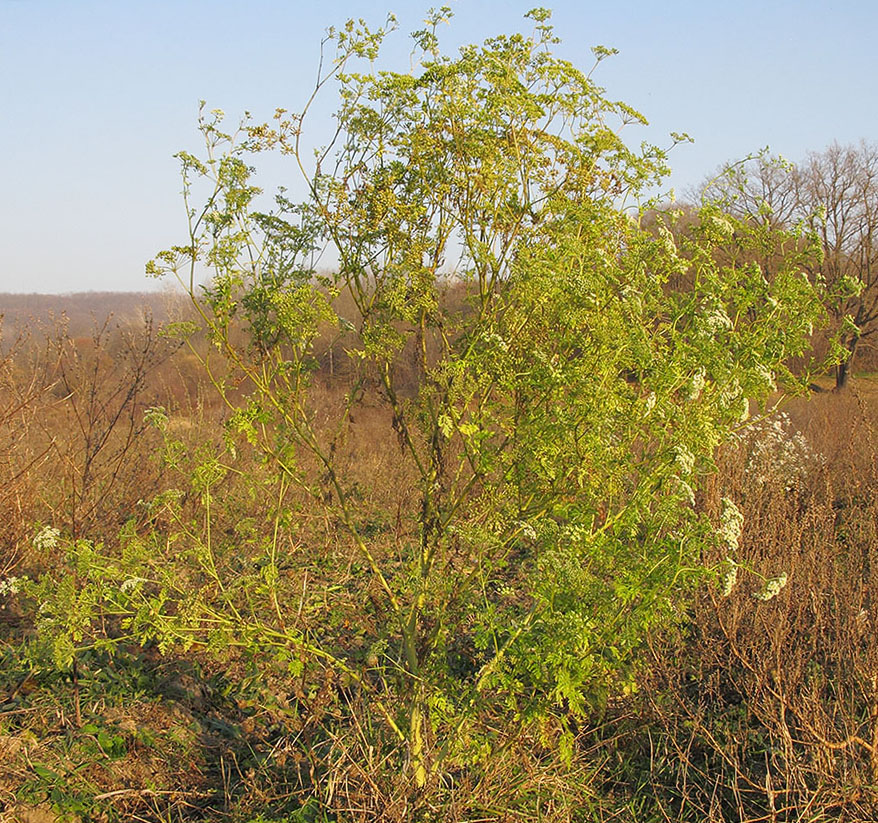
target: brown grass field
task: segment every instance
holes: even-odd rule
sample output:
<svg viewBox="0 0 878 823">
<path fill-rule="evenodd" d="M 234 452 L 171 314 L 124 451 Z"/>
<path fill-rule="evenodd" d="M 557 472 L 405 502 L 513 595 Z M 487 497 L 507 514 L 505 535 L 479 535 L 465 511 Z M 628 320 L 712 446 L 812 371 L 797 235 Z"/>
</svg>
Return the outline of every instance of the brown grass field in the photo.
<svg viewBox="0 0 878 823">
<path fill-rule="evenodd" d="M 726 494 L 740 501 L 745 520 L 739 581 L 726 597 L 713 579 L 701 584 L 677 630 L 648 638 L 637 659 L 638 691 L 610 696 L 588 724 L 578 728 L 572 763 L 562 766 L 544 739 L 522 739 L 476 771 L 462 771 L 413 804 L 410 789 L 361 728 L 327 734 L 334 716 L 357 717 L 358 691 L 336 682 L 301 684 L 279 670 L 256 670 L 245 658 L 221 663 L 201 653 L 163 655 L 148 646 L 84 655 L 70 672 L 35 666 L 23 649 L 35 637 L 38 612 L 12 594 L 0 594 L 0 821 L 111 820 L 164 821 L 602 821 L 873 821 L 878 819 L 878 378 L 862 372 L 840 393 L 827 390 L 787 402 L 779 413 L 747 429 L 719 456 L 719 470 L 699 496 L 698 506 L 715 513 Z M 50 524 L 72 539 L 113 542 L 127 523 L 150 522 L 149 500 L 178 483 L 173 466 L 159 459 L 161 436 L 143 421 L 145 409 L 162 405 L 170 414 L 168 429 L 183 454 L 222 444 L 225 415 L 192 354 L 161 336 L 154 322 L 120 314 L 106 323 L 17 321 L 5 329 L 0 375 L 0 580 L 36 574 L 55 561 L 31 546 L 37 528 Z M 311 628 L 346 639 L 351 655 L 366 655 L 375 615 L 337 525 L 313 514 L 304 499 L 281 549 L 289 555 L 289 594 L 303 621 L 318 620 L 321 598 L 332 592 L 334 624 Z M 354 410 L 341 456 L 359 496 L 358 515 L 377 552 L 389 558 L 405 535 L 398 513 L 416 504 L 412 481 L 400 470 L 392 421 L 366 394 Z M 233 548 L 221 561 L 231 566 L 263 544 L 269 505 L 229 475 L 222 488 L 216 528 Z M 344 348 L 323 347 L 313 395 L 316 420 L 345 389 Z M 774 599 L 754 599 L 762 580 L 784 572 L 789 582 Z M 326 747 L 339 753 L 328 773 L 317 755 Z"/>
</svg>

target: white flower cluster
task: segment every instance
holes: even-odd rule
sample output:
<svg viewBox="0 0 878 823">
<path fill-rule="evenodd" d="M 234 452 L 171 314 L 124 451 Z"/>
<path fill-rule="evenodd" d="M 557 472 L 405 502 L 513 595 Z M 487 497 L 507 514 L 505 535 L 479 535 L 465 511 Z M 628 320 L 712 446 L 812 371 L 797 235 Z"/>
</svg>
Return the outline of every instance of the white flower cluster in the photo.
<svg viewBox="0 0 878 823">
<path fill-rule="evenodd" d="M 756 367 L 756 371 L 762 384 L 767 391 L 772 392 L 776 390 L 776 381 L 774 373 L 764 365 L 761 364 Z"/>
<path fill-rule="evenodd" d="M 744 473 L 748 484 L 761 487 L 771 482 L 779 482 L 786 491 L 792 491 L 815 468 L 823 464 L 824 458 L 813 450 L 804 435 L 793 426 L 788 415 L 782 412 L 754 422 L 741 435 L 748 450 Z"/>
<path fill-rule="evenodd" d="M 769 601 L 776 597 L 786 585 L 788 581 L 787 573 L 783 573 L 778 576 L 768 579 L 763 587 L 760 591 L 754 593 L 754 597 L 761 601 Z"/>
<path fill-rule="evenodd" d="M 674 461 L 680 478 L 690 476 L 694 470 L 696 460 L 694 455 L 686 446 L 681 444 L 674 448 Z"/>
<path fill-rule="evenodd" d="M 42 551 L 48 551 L 52 549 L 57 545 L 60 534 L 60 530 L 50 526 L 44 526 L 34 537 L 32 543 L 35 548 Z"/>
<path fill-rule="evenodd" d="M 731 320 L 725 310 L 722 306 L 716 306 L 702 315 L 702 322 L 706 331 L 711 334 L 717 334 L 725 330 L 731 329 L 733 325 Z"/>
<path fill-rule="evenodd" d="M 681 499 L 685 501 L 690 507 L 694 507 L 696 502 L 695 492 L 692 486 L 688 483 L 680 478 L 676 478 L 677 488 Z"/>
<path fill-rule="evenodd" d="M 536 541 L 538 536 L 536 531 L 532 525 L 525 521 L 518 521 L 517 525 L 520 531 L 521 536 L 527 540 L 532 541 Z"/>
<path fill-rule="evenodd" d="M 657 238 L 663 249 L 667 254 L 673 257 L 676 257 L 678 252 L 674 237 L 670 230 L 663 226 L 658 226 Z"/>
<path fill-rule="evenodd" d="M 120 586 L 120 590 L 123 594 L 128 593 L 135 589 L 140 584 L 148 582 L 145 578 L 139 577 L 134 577 L 124 580 Z"/>
<path fill-rule="evenodd" d="M 490 332 L 482 335 L 483 341 L 490 347 L 494 347 L 499 348 L 502 352 L 507 353 L 509 350 L 509 346 L 508 342 L 495 332 Z"/>
<path fill-rule="evenodd" d="M 729 597 L 737 582 L 739 565 L 730 557 L 726 559 L 726 571 L 723 576 L 723 580 L 722 597 Z"/>
<path fill-rule="evenodd" d="M 722 542 L 732 551 L 736 551 L 739 547 L 739 542 L 743 529 L 744 518 L 742 513 L 731 499 L 723 497 L 720 522 L 717 533 Z"/>
<path fill-rule="evenodd" d="M 734 228 L 731 222 L 723 216 L 718 214 L 707 214 L 701 217 L 703 224 L 711 229 L 723 238 L 730 238 L 734 232 Z"/>
<path fill-rule="evenodd" d="M 10 576 L 0 581 L 0 596 L 18 594 L 21 588 L 21 584 L 26 578 L 13 576 Z"/>
</svg>

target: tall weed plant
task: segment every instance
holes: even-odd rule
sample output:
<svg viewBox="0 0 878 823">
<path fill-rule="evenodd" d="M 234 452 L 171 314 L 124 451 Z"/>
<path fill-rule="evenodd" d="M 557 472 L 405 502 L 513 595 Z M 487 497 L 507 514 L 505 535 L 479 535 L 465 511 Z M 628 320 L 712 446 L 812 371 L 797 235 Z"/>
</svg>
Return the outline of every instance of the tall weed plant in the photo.
<svg viewBox="0 0 878 823">
<path fill-rule="evenodd" d="M 147 418 L 163 435 L 163 460 L 179 481 L 148 503 L 150 515 L 101 545 L 79 535 L 50 535 L 64 561 L 28 589 L 39 605 L 39 655 L 66 668 L 89 646 L 150 645 L 163 652 L 196 652 L 255 670 L 291 718 L 316 717 L 324 735 L 315 764 L 316 794 L 329 804 L 343 763 L 377 756 L 415 799 L 483 770 L 528 739 L 569 764 L 578 726 L 603 712 L 609 699 L 640 687 L 633 661 L 649 631 L 679 622 L 708 558 L 724 545 L 723 524 L 694 505 L 714 467 L 715 452 L 778 387 L 795 392 L 808 382 L 788 372 L 787 358 L 802 354 L 821 311 L 820 296 L 800 270 L 815 251 L 808 237 L 778 233 L 770 241 L 788 250 L 770 278 L 756 263 L 765 233 L 708 205 L 682 231 L 672 210 L 645 227 L 645 194 L 667 174 L 665 149 L 627 147 L 619 132 L 642 115 L 606 97 L 590 74 L 551 54 L 558 41 L 545 11 L 530 12 L 531 33 L 502 35 L 445 55 L 437 33 L 447 8 L 413 36 L 416 58 L 410 73 L 379 69 L 382 43 L 390 32 L 352 23 L 332 33 L 315 96 L 336 85 L 339 101 L 332 141 L 313 155 L 305 143 L 313 97 L 298 115 L 280 109 L 267 124 L 246 119 L 228 131 L 221 111 L 201 113 L 202 153 L 180 153 L 189 234 L 149 264 L 150 273 L 181 280 L 199 318 L 167 330 L 187 342 L 226 407 L 224 438 L 194 447 L 177 438 L 172 416 L 157 408 Z M 269 150 L 287 159 L 308 193 L 300 203 L 281 191 L 267 210 L 252 165 Z M 328 332 L 345 341 L 345 391 L 325 391 L 315 378 L 318 346 Z M 383 480 L 363 468 L 362 421 L 393 431 L 396 445 L 374 459 Z M 319 260 L 332 260 L 332 275 L 318 275 Z M 683 277 L 692 287 L 673 291 L 668 284 Z"/>
</svg>

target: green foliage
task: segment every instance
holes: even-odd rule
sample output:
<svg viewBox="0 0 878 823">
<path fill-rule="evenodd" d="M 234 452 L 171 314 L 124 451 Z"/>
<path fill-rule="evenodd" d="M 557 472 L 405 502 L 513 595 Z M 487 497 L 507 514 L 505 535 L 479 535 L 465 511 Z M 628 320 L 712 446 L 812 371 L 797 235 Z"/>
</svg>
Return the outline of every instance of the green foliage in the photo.
<svg viewBox="0 0 878 823">
<path fill-rule="evenodd" d="M 756 155 L 724 166 L 718 176 L 702 186 L 702 198 L 711 201 L 747 221 L 754 233 L 762 238 L 758 257 L 767 271 L 773 269 L 773 260 L 782 259 L 784 233 L 775 229 L 795 226 L 819 252 L 804 264 L 804 269 L 819 288 L 826 308 L 831 317 L 830 358 L 837 367 L 837 389 L 845 385 L 853 358 L 862 341 L 874 334 L 876 314 L 874 238 L 877 190 L 875 185 L 878 154 L 874 146 L 862 141 L 860 145 L 842 146 L 836 143 L 796 164 L 763 150 Z"/>
<path fill-rule="evenodd" d="M 229 409 L 226 444 L 192 453 L 170 436 L 164 413 L 151 411 L 150 421 L 164 431 L 166 460 L 180 472 L 181 490 L 155 499 L 148 528 L 126 527 L 116 547 L 66 544 L 66 565 L 31 591 L 48 605 L 41 630 L 59 666 L 69 665 L 81 643 L 109 643 L 103 620 L 119 621 L 116 638 L 222 655 L 243 654 L 316 690 L 322 667 L 356 687 L 404 755 L 419 786 L 453 762 L 476 763 L 496 746 L 482 721 L 498 714 L 541 727 L 569 759 L 572 720 L 600 712 L 611 694 L 637 689 L 634 655 L 649 630 L 678 620 L 715 529 L 693 505 L 718 448 L 779 382 L 796 387 L 785 361 L 803 351 L 821 302 L 799 267 L 801 250 L 788 255 L 770 280 L 759 266 L 723 251 L 764 240 L 751 225 L 706 206 L 691 230 L 678 232 L 673 214 L 651 230 L 641 225 L 639 196 L 666 174 L 665 152 L 656 148 L 628 149 L 617 130 L 640 114 L 607 98 L 587 73 L 550 53 L 556 40 L 545 12 L 534 12 L 534 33 L 500 36 L 444 56 L 435 31 L 444 10 L 414 39 L 421 57 L 409 74 L 355 67 L 357 57 L 376 59 L 383 34 L 351 26 L 335 36 L 339 50 L 330 75 L 341 87 L 335 139 L 311 161 L 301 142 L 307 111 L 223 133 L 221 112 L 200 118 L 206 154 L 180 153 L 189 221 L 188 242 L 158 255 L 149 271 L 177 276 L 187 286 L 224 369 L 203 362 Z M 401 537 L 391 551 L 382 545 L 343 451 L 354 410 L 368 392 L 381 402 L 398 437 L 400 477 L 413 478 L 417 502 L 397 508 Z M 354 378 L 328 421 L 314 412 L 315 343 L 327 327 L 346 331 Z M 359 577 L 337 586 L 315 550 L 305 557 L 289 548 L 305 520 L 296 498 L 338 529 L 332 534 L 355 555 Z M 268 213 L 252 180 L 251 155 L 272 149 L 290 156 L 308 184 L 306 202 L 295 204 L 282 193 Z M 227 477 L 245 473 L 250 500 L 222 500 Z M 239 518 L 237 534 L 213 532 L 218 508 Z M 314 261 L 324 251 L 338 262 L 332 278 L 317 278 Z M 296 597 L 307 575 L 327 583 L 319 597 Z M 356 318 L 340 316 L 340 295 L 354 299 Z M 202 266 L 212 277 L 200 293 L 194 283 Z M 692 288 L 674 291 L 669 283 L 685 274 Z M 207 186 L 203 205 L 194 205 L 194 192 Z M 461 308 L 448 293 L 466 296 Z"/>
</svg>

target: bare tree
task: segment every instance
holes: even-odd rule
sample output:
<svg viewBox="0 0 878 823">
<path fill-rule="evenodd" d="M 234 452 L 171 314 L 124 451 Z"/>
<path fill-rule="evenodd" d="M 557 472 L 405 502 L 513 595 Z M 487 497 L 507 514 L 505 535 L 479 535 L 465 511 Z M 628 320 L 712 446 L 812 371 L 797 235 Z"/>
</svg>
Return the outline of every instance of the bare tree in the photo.
<svg viewBox="0 0 878 823">
<path fill-rule="evenodd" d="M 806 226 L 820 241 L 823 257 L 808 270 L 809 277 L 825 282 L 827 296 L 826 305 L 839 340 L 848 357 L 836 369 L 836 388 L 846 386 L 857 350 L 863 343 L 878 333 L 878 146 L 864 141 L 856 145 L 842 146 L 836 143 L 821 152 L 813 152 L 801 163 L 795 165 L 778 157 L 763 153 L 743 163 L 728 164 L 712 179 L 704 183 L 697 193 L 701 199 L 718 202 L 733 215 L 766 226 L 790 228 L 796 225 Z M 769 277 L 779 250 L 766 248 L 761 264 Z"/>
<path fill-rule="evenodd" d="M 744 161 L 725 164 L 716 174 L 693 193 L 696 199 L 720 202 L 726 212 L 738 218 L 769 226 L 787 228 L 802 220 L 802 211 L 796 166 L 783 158 L 763 152 Z"/>
<path fill-rule="evenodd" d="M 828 307 L 838 323 L 841 342 L 850 356 L 837 367 L 836 385 L 840 389 L 846 384 L 855 354 L 859 346 L 878 332 L 878 146 L 862 142 L 858 145 L 842 146 L 836 143 L 819 153 L 812 153 L 799 169 L 799 194 L 802 205 L 808 207 L 810 225 L 820 238 L 823 251 L 820 273 L 825 279 L 831 297 Z"/>
</svg>

